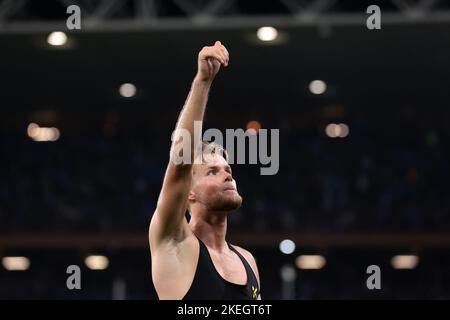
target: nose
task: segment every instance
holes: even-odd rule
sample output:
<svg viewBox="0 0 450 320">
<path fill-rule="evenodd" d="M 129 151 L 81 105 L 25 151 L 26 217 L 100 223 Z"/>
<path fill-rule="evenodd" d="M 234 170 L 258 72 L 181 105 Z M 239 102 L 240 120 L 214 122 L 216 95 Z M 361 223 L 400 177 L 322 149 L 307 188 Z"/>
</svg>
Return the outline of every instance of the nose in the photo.
<svg viewBox="0 0 450 320">
<path fill-rule="evenodd" d="M 227 172 L 226 175 L 226 177 L 225 181 L 228 181 L 226 182 L 231 181 L 233 180 L 233 179 L 231 174 Z"/>
</svg>

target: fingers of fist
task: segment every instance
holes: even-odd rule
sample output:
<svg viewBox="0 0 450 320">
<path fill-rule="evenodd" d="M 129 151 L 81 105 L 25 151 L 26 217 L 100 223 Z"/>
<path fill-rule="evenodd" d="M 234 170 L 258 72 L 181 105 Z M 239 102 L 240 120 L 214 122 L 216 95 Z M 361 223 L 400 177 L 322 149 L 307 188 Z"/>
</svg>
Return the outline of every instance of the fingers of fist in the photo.
<svg viewBox="0 0 450 320">
<path fill-rule="evenodd" d="M 219 61 L 222 65 L 227 66 L 228 66 L 229 60 L 229 54 L 226 48 L 222 45 L 220 41 L 216 41 L 214 45 L 215 46 L 207 46 L 203 47 L 201 51 L 200 50 L 199 58 L 203 60 L 206 60 L 210 58 L 213 58 Z"/>
</svg>

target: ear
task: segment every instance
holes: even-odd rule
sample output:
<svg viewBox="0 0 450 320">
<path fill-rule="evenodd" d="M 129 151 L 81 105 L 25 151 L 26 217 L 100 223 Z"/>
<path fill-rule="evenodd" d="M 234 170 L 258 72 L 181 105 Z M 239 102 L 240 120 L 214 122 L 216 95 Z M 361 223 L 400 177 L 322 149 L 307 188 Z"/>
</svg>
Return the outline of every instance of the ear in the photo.
<svg viewBox="0 0 450 320">
<path fill-rule="evenodd" d="M 196 196 L 194 192 L 193 191 L 189 191 L 188 200 L 190 201 L 194 201 L 196 200 Z"/>
</svg>

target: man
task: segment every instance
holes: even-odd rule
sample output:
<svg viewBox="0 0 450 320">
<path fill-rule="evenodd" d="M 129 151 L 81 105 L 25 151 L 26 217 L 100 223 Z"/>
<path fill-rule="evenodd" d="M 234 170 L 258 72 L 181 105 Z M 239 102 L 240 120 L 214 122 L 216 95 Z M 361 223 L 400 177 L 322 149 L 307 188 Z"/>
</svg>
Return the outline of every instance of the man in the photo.
<svg viewBox="0 0 450 320">
<path fill-rule="evenodd" d="M 159 299 L 260 299 L 259 275 L 254 257 L 247 251 L 239 247 L 230 245 L 226 242 L 227 220 L 228 213 L 240 207 L 242 199 L 237 190 L 227 158 L 226 152 L 220 152 L 218 145 L 209 145 L 211 152 L 204 154 L 200 153 L 201 161 L 195 157 L 195 139 L 200 137 L 194 137 L 194 121 L 202 121 L 210 88 L 214 78 L 222 66 L 228 67 L 229 53 L 219 40 L 214 45 L 203 47 L 198 56 L 198 69 L 188 96 L 176 126 L 177 130 L 187 130 L 192 138 L 189 161 L 173 161 L 177 155 L 175 150 L 182 141 L 174 139 L 171 147 L 170 158 L 156 208 L 150 224 L 149 237 L 152 261 L 152 277 Z M 188 208 L 192 219 L 188 222 L 184 214 Z"/>
</svg>

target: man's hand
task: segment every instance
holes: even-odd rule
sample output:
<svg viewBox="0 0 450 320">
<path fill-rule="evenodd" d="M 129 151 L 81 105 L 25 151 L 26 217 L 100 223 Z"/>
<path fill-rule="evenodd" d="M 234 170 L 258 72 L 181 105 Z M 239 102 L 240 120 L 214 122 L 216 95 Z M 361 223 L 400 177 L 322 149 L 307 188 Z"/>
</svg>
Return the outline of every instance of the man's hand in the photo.
<svg viewBox="0 0 450 320">
<path fill-rule="evenodd" d="M 221 65 L 228 66 L 229 54 L 226 48 L 222 45 L 220 41 L 216 41 L 214 46 L 207 46 L 203 47 L 198 56 L 198 69 L 196 79 L 201 81 L 208 82 L 212 82 L 212 81 L 219 70 Z"/>
</svg>

